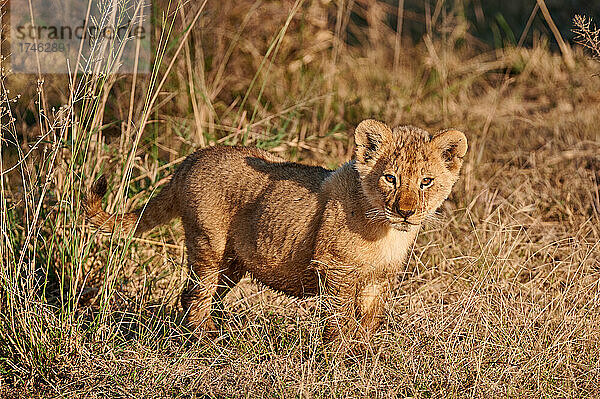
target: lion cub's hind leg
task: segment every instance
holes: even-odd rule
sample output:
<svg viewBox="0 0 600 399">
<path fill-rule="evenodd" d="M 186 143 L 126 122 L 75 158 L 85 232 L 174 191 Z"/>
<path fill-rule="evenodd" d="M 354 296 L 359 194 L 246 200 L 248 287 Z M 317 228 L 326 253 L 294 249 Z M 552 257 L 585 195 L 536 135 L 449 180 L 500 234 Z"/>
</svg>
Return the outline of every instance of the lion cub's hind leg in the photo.
<svg viewBox="0 0 600 399">
<path fill-rule="evenodd" d="M 212 314 L 213 320 L 217 321 L 218 325 L 223 319 L 223 314 L 224 310 L 223 301 L 228 292 L 240 281 L 245 274 L 245 270 L 240 260 L 225 256 L 222 263 L 221 271 L 217 289 L 213 297 Z"/>
<path fill-rule="evenodd" d="M 213 310 L 218 311 L 222 309 L 221 300 L 232 287 L 242 278 L 243 274 L 239 264 L 234 259 L 224 256 L 223 251 L 219 251 L 216 245 L 212 245 L 209 239 L 199 231 L 194 237 L 191 232 L 196 234 L 197 230 L 186 229 L 186 242 L 189 270 L 188 281 L 184 290 L 181 295 L 181 301 L 183 309 L 186 314 L 186 321 L 189 328 L 195 332 L 205 331 L 210 332 L 217 330 L 217 326 L 212 318 Z"/>
</svg>

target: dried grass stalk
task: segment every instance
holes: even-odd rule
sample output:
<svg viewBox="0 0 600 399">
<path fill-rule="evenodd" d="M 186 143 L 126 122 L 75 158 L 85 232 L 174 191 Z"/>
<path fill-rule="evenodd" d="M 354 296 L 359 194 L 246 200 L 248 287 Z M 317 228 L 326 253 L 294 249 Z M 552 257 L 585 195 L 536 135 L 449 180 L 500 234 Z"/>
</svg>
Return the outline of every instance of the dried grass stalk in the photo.
<svg viewBox="0 0 600 399">
<path fill-rule="evenodd" d="M 592 22 L 592 18 L 580 15 L 576 15 L 573 19 L 573 23 L 576 27 L 572 30 L 575 35 L 575 42 L 591 50 L 593 55 L 596 59 L 600 60 L 600 31 Z"/>
</svg>

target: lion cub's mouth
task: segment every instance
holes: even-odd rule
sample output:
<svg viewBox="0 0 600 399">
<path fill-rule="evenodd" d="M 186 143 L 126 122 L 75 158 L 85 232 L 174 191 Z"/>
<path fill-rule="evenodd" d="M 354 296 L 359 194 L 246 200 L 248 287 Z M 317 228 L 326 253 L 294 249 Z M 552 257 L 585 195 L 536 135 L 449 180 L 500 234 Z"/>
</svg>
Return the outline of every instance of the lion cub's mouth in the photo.
<svg viewBox="0 0 600 399">
<path fill-rule="evenodd" d="M 390 221 L 391 227 L 399 231 L 403 231 L 405 232 L 409 230 L 411 226 L 415 226 L 418 224 L 412 223 L 407 221 L 395 222 Z"/>
<path fill-rule="evenodd" d="M 385 213 L 385 218 L 392 228 L 399 231 L 405 231 L 405 232 L 409 230 L 411 226 L 417 226 L 421 223 L 415 223 L 411 222 L 406 219 L 399 216 L 387 209 L 383 212 Z"/>
</svg>

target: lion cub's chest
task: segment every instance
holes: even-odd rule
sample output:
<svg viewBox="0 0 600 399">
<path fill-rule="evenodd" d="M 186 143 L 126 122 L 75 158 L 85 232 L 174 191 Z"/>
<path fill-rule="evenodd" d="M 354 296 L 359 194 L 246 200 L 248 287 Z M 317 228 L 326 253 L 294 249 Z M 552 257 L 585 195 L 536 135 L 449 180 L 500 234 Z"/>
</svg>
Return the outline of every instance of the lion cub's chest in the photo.
<svg viewBox="0 0 600 399">
<path fill-rule="evenodd" d="M 374 271 L 392 271 L 396 270 L 402 266 L 413 243 L 416 235 L 416 231 L 403 232 L 391 228 L 386 234 L 376 241 L 368 242 L 364 241 L 362 245 L 364 249 L 358 255 L 362 258 L 361 263 L 371 266 Z"/>
</svg>

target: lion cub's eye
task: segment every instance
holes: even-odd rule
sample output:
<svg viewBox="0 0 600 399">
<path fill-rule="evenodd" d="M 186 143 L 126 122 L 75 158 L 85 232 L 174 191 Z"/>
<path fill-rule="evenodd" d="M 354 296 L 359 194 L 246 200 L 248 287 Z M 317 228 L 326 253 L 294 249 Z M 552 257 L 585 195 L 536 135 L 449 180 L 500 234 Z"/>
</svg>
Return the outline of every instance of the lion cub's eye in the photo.
<svg viewBox="0 0 600 399">
<path fill-rule="evenodd" d="M 423 178 L 421 183 L 420 186 L 421 189 L 431 186 L 431 183 L 432 185 L 434 179 L 432 178 Z"/>
<path fill-rule="evenodd" d="M 385 174 L 384 177 L 385 180 L 389 183 L 393 185 L 397 184 L 396 183 L 396 177 L 390 174 Z"/>
</svg>

